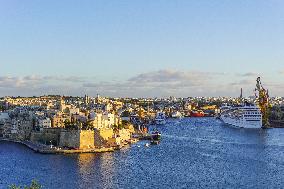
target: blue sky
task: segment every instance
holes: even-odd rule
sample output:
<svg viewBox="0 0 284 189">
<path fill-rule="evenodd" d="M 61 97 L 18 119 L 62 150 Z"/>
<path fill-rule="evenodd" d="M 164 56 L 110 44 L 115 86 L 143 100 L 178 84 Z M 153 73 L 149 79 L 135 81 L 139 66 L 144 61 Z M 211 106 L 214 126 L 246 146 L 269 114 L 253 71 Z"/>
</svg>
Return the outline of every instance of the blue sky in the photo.
<svg viewBox="0 0 284 189">
<path fill-rule="evenodd" d="M 72 0 L 51 0 L 47 1 L 33 0 L 0 0 L 0 96 L 9 95 L 38 95 L 52 93 L 75 95 L 82 95 L 87 92 L 91 96 L 98 93 L 109 96 L 238 96 L 239 88 L 243 87 L 248 95 L 252 93 L 256 76 L 260 75 L 273 95 L 284 96 L 284 71 L 284 1 L 280 0 L 235 1 L 227 0 L 209 1 L 191 0 L 162 1 L 142 0 L 103 1 L 89 0 L 78 1 Z"/>
</svg>

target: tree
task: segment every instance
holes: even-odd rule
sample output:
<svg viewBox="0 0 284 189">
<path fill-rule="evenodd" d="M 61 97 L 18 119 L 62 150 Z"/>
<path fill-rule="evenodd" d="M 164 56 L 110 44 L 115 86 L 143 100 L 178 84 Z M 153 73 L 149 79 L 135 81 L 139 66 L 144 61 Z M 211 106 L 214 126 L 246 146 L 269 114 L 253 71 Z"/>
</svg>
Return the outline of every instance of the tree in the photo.
<svg viewBox="0 0 284 189">
<path fill-rule="evenodd" d="M 279 106 L 276 106 L 272 107 L 272 108 L 270 116 L 270 120 L 281 120 L 283 117 L 283 113 L 280 107 Z"/>
<path fill-rule="evenodd" d="M 118 131 L 119 130 L 118 125 L 114 125 L 112 126 L 114 131 Z"/>
<path fill-rule="evenodd" d="M 32 182 L 30 186 L 26 186 L 22 187 L 21 186 L 17 186 L 14 184 L 9 187 L 9 189 L 42 189 L 42 187 L 39 183 L 38 181 L 34 180 L 32 180 Z"/>
<path fill-rule="evenodd" d="M 67 125 L 67 127 L 71 125 L 71 123 L 69 119 L 66 119 L 64 122 L 65 128 Z"/>
<path fill-rule="evenodd" d="M 67 119 L 64 121 L 64 125 L 66 129 L 72 129 L 72 125 L 69 119 Z"/>
<path fill-rule="evenodd" d="M 92 129 L 93 127 L 93 122 L 89 120 L 89 122 L 88 120 L 86 124 L 87 128 L 88 129 Z"/>
<path fill-rule="evenodd" d="M 127 125 L 131 124 L 130 121 L 124 120 L 122 120 L 122 125 Z"/>
</svg>

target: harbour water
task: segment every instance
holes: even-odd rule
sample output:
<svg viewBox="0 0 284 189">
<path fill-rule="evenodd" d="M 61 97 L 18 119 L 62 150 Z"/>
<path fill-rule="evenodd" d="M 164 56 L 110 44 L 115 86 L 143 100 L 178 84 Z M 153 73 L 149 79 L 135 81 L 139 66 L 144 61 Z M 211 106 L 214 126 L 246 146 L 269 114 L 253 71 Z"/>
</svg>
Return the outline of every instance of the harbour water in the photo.
<svg viewBox="0 0 284 189">
<path fill-rule="evenodd" d="M 265 130 L 259 129 L 253 130 L 237 129 L 223 125 L 220 121 L 213 118 L 186 118 L 181 120 L 169 120 L 166 126 L 156 126 L 162 133 L 162 140 L 160 144 L 151 146 L 147 148 L 144 141 L 113 153 L 93 154 L 47 155 L 36 153 L 22 145 L 8 142 L 0 142 L 0 189 L 5 188 L 12 183 L 24 185 L 29 184 L 32 179 L 37 179 L 46 188 L 123 188 L 284 188 L 284 129 L 269 129 Z"/>
</svg>

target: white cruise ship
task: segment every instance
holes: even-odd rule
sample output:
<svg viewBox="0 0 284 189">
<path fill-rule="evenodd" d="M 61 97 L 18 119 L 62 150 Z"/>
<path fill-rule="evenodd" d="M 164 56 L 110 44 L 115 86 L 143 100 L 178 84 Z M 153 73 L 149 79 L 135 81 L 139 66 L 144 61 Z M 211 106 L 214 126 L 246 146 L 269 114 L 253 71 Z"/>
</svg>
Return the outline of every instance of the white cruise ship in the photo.
<svg viewBox="0 0 284 189">
<path fill-rule="evenodd" d="M 225 106 L 221 107 L 221 113 L 220 118 L 224 123 L 235 127 L 244 128 L 261 128 L 262 126 L 262 115 L 259 107 L 254 104 L 245 103 L 245 104 L 238 106 Z"/>
</svg>

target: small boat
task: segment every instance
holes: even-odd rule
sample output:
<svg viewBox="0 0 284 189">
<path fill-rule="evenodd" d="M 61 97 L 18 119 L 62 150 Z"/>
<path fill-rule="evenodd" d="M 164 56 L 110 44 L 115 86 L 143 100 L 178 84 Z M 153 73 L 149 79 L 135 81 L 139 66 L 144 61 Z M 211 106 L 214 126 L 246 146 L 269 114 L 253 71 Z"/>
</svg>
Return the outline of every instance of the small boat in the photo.
<svg viewBox="0 0 284 189">
<path fill-rule="evenodd" d="M 157 145 L 161 142 L 159 141 L 153 141 L 155 140 L 151 141 L 151 144 L 153 145 Z"/>
<path fill-rule="evenodd" d="M 150 146 L 148 142 L 147 144 L 146 142 L 145 147 L 149 147 Z"/>
<path fill-rule="evenodd" d="M 183 117 L 181 113 L 178 111 L 176 111 L 170 115 L 172 116 L 170 117 L 175 118 L 182 118 Z"/>
<path fill-rule="evenodd" d="M 156 130 L 157 131 L 152 132 L 151 137 L 151 144 L 154 144 L 155 145 L 160 143 L 161 137 L 161 133 L 160 132 Z"/>
<path fill-rule="evenodd" d="M 151 137 L 152 140 L 161 140 L 161 133 L 160 132 L 156 130 L 157 131 L 152 132 Z"/>
</svg>

